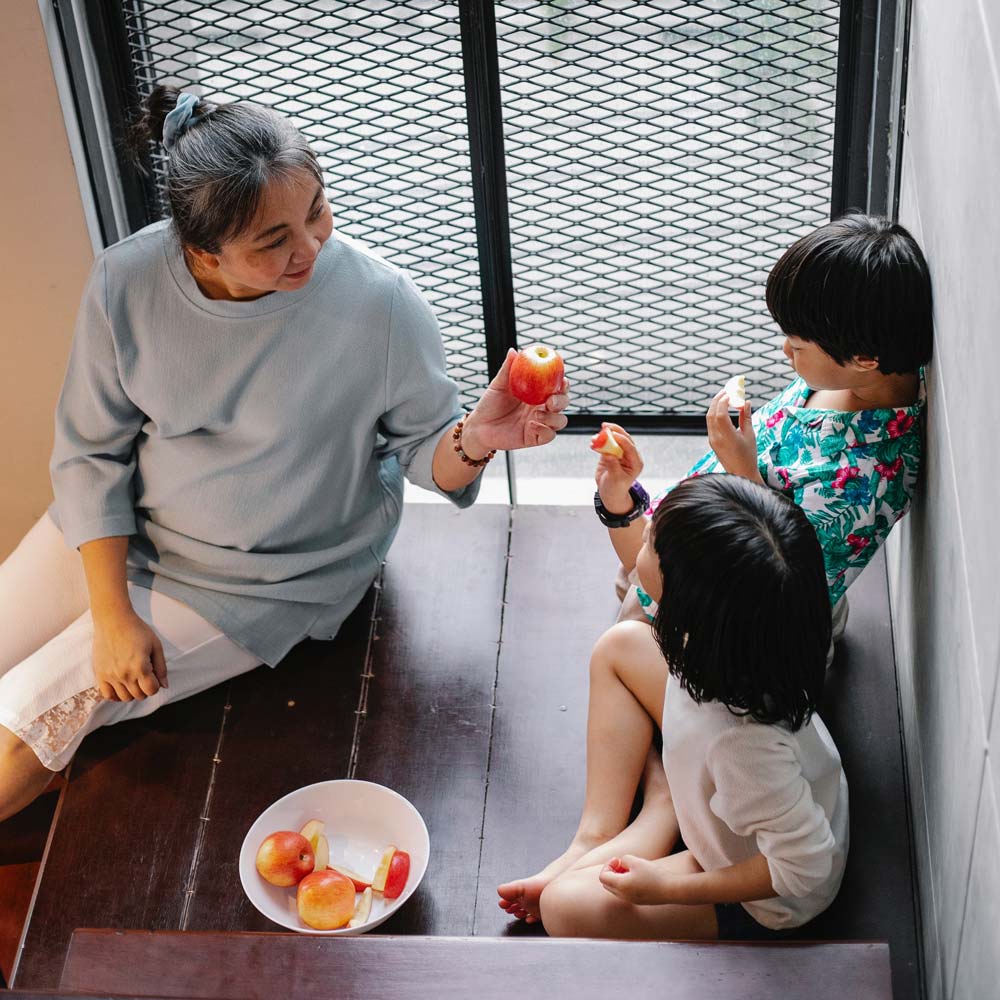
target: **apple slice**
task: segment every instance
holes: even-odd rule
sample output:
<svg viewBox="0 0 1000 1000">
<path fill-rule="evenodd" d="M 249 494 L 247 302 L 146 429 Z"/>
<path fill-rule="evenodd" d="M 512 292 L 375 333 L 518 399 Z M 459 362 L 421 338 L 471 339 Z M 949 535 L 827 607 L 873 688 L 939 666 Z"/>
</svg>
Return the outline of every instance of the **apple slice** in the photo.
<svg viewBox="0 0 1000 1000">
<path fill-rule="evenodd" d="M 605 426 L 602 426 L 601 430 L 592 438 L 590 448 L 596 452 L 616 458 L 623 458 L 624 452 L 611 430 Z"/>
<path fill-rule="evenodd" d="M 629 869 L 625 867 L 619 858 L 616 857 L 609 860 L 607 867 L 613 872 L 621 874 L 627 873 Z"/>
<path fill-rule="evenodd" d="M 352 881 L 357 892 L 362 892 L 371 886 L 371 882 L 364 879 L 361 875 L 345 866 L 340 864 L 328 864 L 328 868 L 344 875 Z"/>
<path fill-rule="evenodd" d="M 397 899 L 401 894 L 406 884 L 410 870 L 410 857 L 406 851 L 396 850 L 392 856 L 385 881 L 383 893 L 385 899 Z"/>
<path fill-rule="evenodd" d="M 316 837 L 316 845 L 314 850 L 315 858 L 315 871 L 321 871 L 329 869 L 329 847 L 327 838 L 321 834 Z"/>
<path fill-rule="evenodd" d="M 355 906 L 354 914 L 348 924 L 349 929 L 361 926 L 367 922 L 370 916 L 372 904 L 372 888 L 368 885 L 363 891 Z"/>
<path fill-rule="evenodd" d="M 313 819 L 306 823 L 304 827 L 300 830 L 300 835 L 309 840 L 315 853 L 317 847 L 318 837 L 324 833 L 325 827 L 325 823 L 317 819 Z M 321 867 L 317 863 L 317 868 Z"/>
<path fill-rule="evenodd" d="M 371 886 L 374 891 L 380 892 L 384 891 L 390 866 L 393 856 L 396 852 L 396 846 L 390 845 L 384 852 L 372 881 Z"/>
<path fill-rule="evenodd" d="M 736 375 L 729 379 L 724 386 L 724 391 L 729 399 L 729 405 L 730 409 L 741 409 L 745 406 L 746 398 L 745 394 L 746 388 L 746 377 L 743 375 Z"/>
</svg>

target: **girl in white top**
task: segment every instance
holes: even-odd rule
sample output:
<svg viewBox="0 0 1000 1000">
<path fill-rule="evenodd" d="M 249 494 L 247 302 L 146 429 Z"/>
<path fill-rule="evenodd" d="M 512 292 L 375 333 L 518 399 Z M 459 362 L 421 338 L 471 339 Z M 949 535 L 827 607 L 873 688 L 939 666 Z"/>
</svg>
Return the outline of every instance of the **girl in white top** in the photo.
<svg viewBox="0 0 1000 1000">
<path fill-rule="evenodd" d="M 637 565 L 643 587 L 660 605 L 653 625 L 632 621 L 616 624 L 598 641 L 592 657 L 585 802 L 578 830 L 567 851 L 536 875 L 499 886 L 500 906 L 517 918 L 541 922 L 552 935 L 658 939 L 767 938 L 802 925 L 823 911 L 836 895 L 844 871 L 848 838 L 848 790 L 837 749 L 815 710 L 822 688 L 831 621 L 820 545 L 803 512 L 782 495 L 737 476 L 711 475 L 687 479 L 668 496 L 649 523 Z M 643 785 L 643 807 L 634 822 L 627 822 L 638 785 Z M 663 729 L 662 767 L 652 747 L 654 725 Z"/>
</svg>

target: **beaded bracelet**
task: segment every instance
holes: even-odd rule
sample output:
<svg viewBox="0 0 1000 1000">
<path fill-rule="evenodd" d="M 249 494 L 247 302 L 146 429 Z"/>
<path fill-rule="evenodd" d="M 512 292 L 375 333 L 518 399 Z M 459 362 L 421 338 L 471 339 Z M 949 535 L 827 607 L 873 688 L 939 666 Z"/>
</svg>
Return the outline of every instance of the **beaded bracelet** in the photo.
<svg viewBox="0 0 1000 1000">
<path fill-rule="evenodd" d="M 463 463 L 475 468 L 481 468 L 487 465 L 493 458 L 496 454 L 496 449 L 491 450 L 484 458 L 478 460 L 474 460 L 467 456 L 461 446 L 461 440 L 465 417 L 458 421 L 453 431 L 454 451 L 456 452 Z"/>
</svg>

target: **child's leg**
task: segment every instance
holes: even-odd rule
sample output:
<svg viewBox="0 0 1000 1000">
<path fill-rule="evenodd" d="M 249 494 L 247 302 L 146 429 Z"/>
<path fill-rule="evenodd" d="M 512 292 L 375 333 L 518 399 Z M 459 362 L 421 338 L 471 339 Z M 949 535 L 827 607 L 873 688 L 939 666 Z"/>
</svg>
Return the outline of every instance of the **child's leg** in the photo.
<svg viewBox="0 0 1000 1000">
<path fill-rule="evenodd" d="M 0 676 L 33 653 L 78 618 L 88 607 L 88 595 L 82 559 L 78 551 L 68 548 L 61 532 L 46 512 L 32 527 L 9 557 L 0 564 Z"/>
<path fill-rule="evenodd" d="M 641 781 L 642 793 L 642 805 L 638 816 L 621 833 L 595 847 L 576 860 L 567 871 L 602 866 L 612 858 L 628 854 L 655 859 L 667 856 L 677 843 L 679 829 L 667 778 L 664 771 L 660 753 L 652 746 L 648 754 Z"/>
<path fill-rule="evenodd" d="M 86 734 L 101 726 L 148 715 L 166 703 L 187 697 L 257 666 L 260 659 L 240 647 L 186 605 L 163 594 L 130 584 L 128 593 L 136 613 L 155 630 L 163 645 L 169 688 L 161 688 L 153 697 L 127 702 L 104 701 L 94 683 L 92 659 L 93 623 L 89 610 L 27 658 L 0 677 L 0 820 L 19 810 L 44 788 L 43 779 L 67 765 Z"/>
<path fill-rule="evenodd" d="M 532 921 L 539 919 L 538 900 L 546 884 L 581 858 L 587 852 L 619 835 L 625 828 L 651 744 L 653 727 L 660 724 L 668 670 L 647 624 L 625 621 L 614 626 L 600 638 L 591 657 L 587 742 L 587 770 L 585 800 L 577 831 L 566 851 L 534 876 L 499 885 L 500 905 L 514 916 Z"/>
<path fill-rule="evenodd" d="M 718 926 L 713 905 L 637 905 L 624 902 L 605 889 L 598 878 L 602 865 L 596 865 L 586 868 L 569 870 L 546 886 L 541 897 L 542 921 L 547 932 L 553 936 L 659 940 L 711 940 L 718 938 Z M 689 852 L 685 851 L 670 858 L 668 864 L 685 874 L 702 871 Z M 653 856 L 646 850 L 642 856 Z"/>
</svg>

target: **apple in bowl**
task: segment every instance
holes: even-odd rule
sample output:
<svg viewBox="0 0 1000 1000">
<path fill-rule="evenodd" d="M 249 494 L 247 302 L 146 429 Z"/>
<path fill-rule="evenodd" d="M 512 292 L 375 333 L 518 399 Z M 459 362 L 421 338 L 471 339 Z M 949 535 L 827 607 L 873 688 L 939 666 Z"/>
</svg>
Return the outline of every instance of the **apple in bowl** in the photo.
<svg viewBox="0 0 1000 1000">
<path fill-rule="evenodd" d="M 348 877 L 332 869 L 313 871 L 299 883 L 296 895 L 296 904 L 298 915 L 305 924 L 316 930 L 334 930 L 346 926 L 355 915 L 355 886 Z"/>
<path fill-rule="evenodd" d="M 315 866 L 315 856 L 310 842 L 299 833 L 292 831 L 278 831 L 265 838 L 258 849 L 255 860 L 257 871 L 263 879 L 272 885 L 282 887 L 288 887 L 296 885 L 305 877 L 312 872 Z"/>
<path fill-rule="evenodd" d="M 420 813 L 406 798 L 384 785 L 353 779 L 335 779 L 298 788 L 265 808 L 247 830 L 239 856 L 239 880 L 251 903 L 268 919 L 288 930 L 311 935 L 347 936 L 367 933 L 385 921 L 416 892 L 427 869 L 431 841 Z M 294 888 L 278 888 L 265 880 L 255 866 L 255 857 L 262 841 L 274 831 L 304 830 L 307 826 L 320 851 L 321 837 L 328 842 L 329 868 L 335 867 L 351 884 L 356 906 L 347 924 L 325 931 L 311 926 L 299 916 Z M 363 898 L 390 843 L 404 846 L 410 857 L 410 870 L 398 898 L 386 898 L 385 892 L 371 892 L 367 908 Z"/>
</svg>

